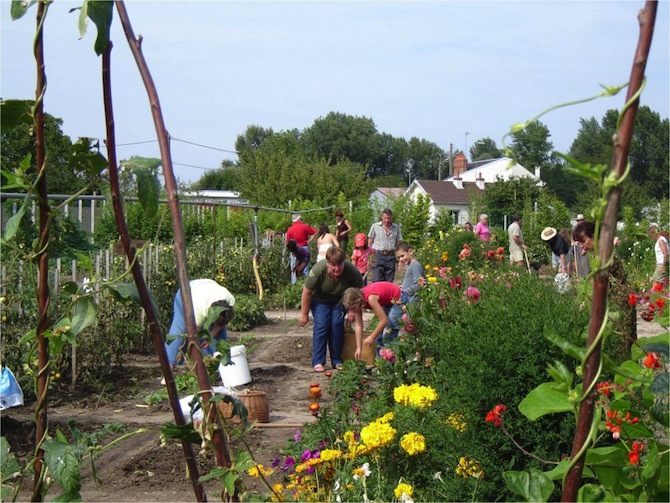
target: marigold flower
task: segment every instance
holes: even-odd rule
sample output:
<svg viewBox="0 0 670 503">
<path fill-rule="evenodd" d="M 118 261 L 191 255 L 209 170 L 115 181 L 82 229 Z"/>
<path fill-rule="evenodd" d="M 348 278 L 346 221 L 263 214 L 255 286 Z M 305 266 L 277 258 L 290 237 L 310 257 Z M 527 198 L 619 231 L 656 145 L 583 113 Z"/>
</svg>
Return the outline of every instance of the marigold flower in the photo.
<svg viewBox="0 0 670 503">
<path fill-rule="evenodd" d="M 446 418 L 445 423 L 452 427 L 454 429 L 460 432 L 465 432 L 467 428 L 467 424 L 459 413 L 454 413 Z"/>
<path fill-rule="evenodd" d="M 410 432 L 403 436 L 400 442 L 401 448 L 411 456 L 424 452 L 426 448 L 425 440 L 424 436 L 416 432 Z"/>
<path fill-rule="evenodd" d="M 413 487 L 409 484 L 400 482 L 394 490 L 394 494 L 396 499 L 405 501 L 413 496 Z"/>
<path fill-rule="evenodd" d="M 263 464 L 258 464 L 248 469 L 247 473 L 251 476 L 258 478 L 260 475 L 267 476 L 271 475 L 274 471 L 274 470 L 270 468 L 265 468 Z"/>
<path fill-rule="evenodd" d="M 630 306 L 634 306 L 637 304 L 638 300 L 638 298 L 636 294 L 630 293 L 628 299 L 628 305 Z"/>
<path fill-rule="evenodd" d="M 399 386 L 394 389 L 394 398 L 397 403 L 405 406 L 409 405 L 417 407 L 421 409 L 431 406 L 438 396 L 434 389 L 428 386 L 423 386 L 417 383 L 410 385 L 403 385 Z"/>
<path fill-rule="evenodd" d="M 657 369 L 660 368 L 660 363 L 658 357 L 659 356 L 655 353 L 648 352 L 644 361 L 644 366 L 647 368 Z"/>
<path fill-rule="evenodd" d="M 374 422 L 362 428 L 360 435 L 362 441 L 368 448 L 381 448 L 391 443 L 395 437 L 396 431 L 393 427 L 386 423 L 380 423 Z"/>
<path fill-rule="evenodd" d="M 483 478 L 484 474 L 477 462 L 473 460 L 470 460 L 465 457 L 460 457 L 458 465 L 455 470 L 456 475 L 465 478 L 473 477 L 476 478 Z"/>
<path fill-rule="evenodd" d="M 321 451 L 321 457 L 320 455 L 321 460 L 326 461 L 333 460 L 331 459 L 336 459 L 342 456 L 342 452 L 338 450 L 332 449 L 325 449 Z"/>
</svg>

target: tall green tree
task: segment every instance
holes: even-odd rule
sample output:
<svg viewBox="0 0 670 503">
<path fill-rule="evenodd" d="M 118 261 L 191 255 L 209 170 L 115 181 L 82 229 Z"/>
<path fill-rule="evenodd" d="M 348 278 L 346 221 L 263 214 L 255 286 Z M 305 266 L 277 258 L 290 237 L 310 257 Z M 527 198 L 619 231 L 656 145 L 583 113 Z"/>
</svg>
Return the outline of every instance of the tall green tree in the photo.
<svg viewBox="0 0 670 503">
<path fill-rule="evenodd" d="M 524 177 L 513 177 L 508 180 L 503 180 L 499 178 L 492 184 L 487 184 L 485 193 L 482 202 L 484 206 L 483 210 L 489 215 L 489 220 L 496 223 L 504 221 L 504 215 L 511 216 L 516 214 L 523 213 L 524 207 L 528 202 L 533 203 L 538 200 L 541 190 L 532 178 Z"/>
<path fill-rule="evenodd" d="M 191 189 L 196 190 L 223 190 L 238 191 L 240 183 L 241 171 L 237 163 L 230 160 L 223 160 L 219 169 L 209 171 L 194 183 L 192 184 Z"/>
<path fill-rule="evenodd" d="M 249 125 L 246 129 L 244 133 L 238 136 L 235 143 L 235 148 L 239 156 L 244 152 L 253 151 L 259 148 L 267 138 L 271 137 L 275 134 L 272 128 L 264 128 L 258 125 Z"/>
<path fill-rule="evenodd" d="M 532 121 L 524 130 L 517 132 L 512 135 L 513 140 L 511 145 L 519 163 L 531 171 L 536 167 L 544 168 L 550 162 L 553 145 L 549 138 L 551 137 L 548 127 L 539 121 Z"/>
<path fill-rule="evenodd" d="M 388 174 L 388 166 L 375 164 L 383 160 L 381 138 L 377 131 L 377 127 L 372 119 L 365 117 L 358 117 L 336 112 L 331 112 L 325 117 L 318 118 L 309 128 L 304 130 L 301 138 L 305 151 L 308 155 L 328 160 L 330 164 L 334 165 L 345 159 L 367 167 L 369 177 Z"/>
<path fill-rule="evenodd" d="M 436 143 L 414 137 L 412 137 L 408 143 L 407 155 L 408 157 L 408 166 L 407 177 L 408 184 L 415 179 L 427 179 L 434 180 L 438 179 L 438 172 L 447 155 Z"/>
</svg>

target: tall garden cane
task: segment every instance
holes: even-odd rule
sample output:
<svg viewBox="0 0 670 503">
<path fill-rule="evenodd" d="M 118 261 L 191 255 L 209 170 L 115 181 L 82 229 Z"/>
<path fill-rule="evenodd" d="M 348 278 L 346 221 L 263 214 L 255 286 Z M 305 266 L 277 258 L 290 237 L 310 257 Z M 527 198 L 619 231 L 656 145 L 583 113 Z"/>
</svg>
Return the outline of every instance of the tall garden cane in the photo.
<svg viewBox="0 0 670 503">
<path fill-rule="evenodd" d="M 531 269 L 529 261 L 526 250 L 524 248 L 523 251 L 527 267 L 529 273 L 531 273 Z"/>
</svg>

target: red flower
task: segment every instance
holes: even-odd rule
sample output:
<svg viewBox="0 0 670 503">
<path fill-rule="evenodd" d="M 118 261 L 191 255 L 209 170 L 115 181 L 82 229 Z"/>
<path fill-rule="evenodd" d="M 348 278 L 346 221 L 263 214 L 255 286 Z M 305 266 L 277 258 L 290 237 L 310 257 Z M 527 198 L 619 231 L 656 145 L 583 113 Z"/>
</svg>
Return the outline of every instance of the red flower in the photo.
<svg viewBox="0 0 670 503">
<path fill-rule="evenodd" d="M 628 453 L 630 465 L 637 466 L 639 463 L 640 456 L 640 452 L 644 449 L 644 445 L 640 442 L 635 441 L 632 445 L 632 450 Z"/>
<path fill-rule="evenodd" d="M 646 357 L 644 361 L 644 366 L 647 368 L 657 369 L 660 368 L 660 363 L 658 359 L 658 355 L 655 353 L 648 352 L 650 353 L 647 353 Z"/>
<path fill-rule="evenodd" d="M 596 388 L 597 393 L 602 395 L 609 396 L 610 396 L 611 392 L 610 388 L 611 384 L 610 382 L 603 382 L 601 383 L 597 383 Z"/>
<path fill-rule="evenodd" d="M 493 250 L 489 250 L 487 254 L 487 257 L 488 259 L 492 259 L 495 255 L 494 251 Z"/>
<path fill-rule="evenodd" d="M 457 276 L 454 278 L 449 280 L 450 287 L 453 289 L 458 289 L 462 287 L 462 282 L 461 277 Z"/>
<path fill-rule="evenodd" d="M 634 306 L 637 304 L 638 300 L 638 298 L 636 294 L 629 294 L 628 303 L 629 306 Z"/>
<path fill-rule="evenodd" d="M 654 292 L 662 292 L 663 290 L 663 284 L 661 283 L 656 283 L 652 286 L 651 291 Z"/>
<path fill-rule="evenodd" d="M 506 406 L 503 404 L 497 404 L 493 409 L 488 412 L 484 421 L 493 423 L 494 426 L 498 427 L 502 426 L 504 412 L 507 410 Z"/>
<path fill-rule="evenodd" d="M 665 300 L 662 298 L 658 298 L 655 303 L 658 308 L 659 309 L 663 309 L 663 308 L 665 304 Z"/>
<path fill-rule="evenodd" d="M 496 252 L 498 255 L 502 255 L 504 252 L 504 248 L 502 247 L 498 247 L 496 251 Z"/>
</svg>

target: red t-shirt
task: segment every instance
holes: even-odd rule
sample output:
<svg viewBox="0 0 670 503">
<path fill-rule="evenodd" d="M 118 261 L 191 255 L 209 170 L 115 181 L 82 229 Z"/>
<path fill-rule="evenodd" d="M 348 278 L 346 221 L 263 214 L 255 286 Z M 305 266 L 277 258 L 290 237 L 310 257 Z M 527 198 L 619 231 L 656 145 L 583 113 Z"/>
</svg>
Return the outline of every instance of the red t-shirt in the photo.
<svg viewBox="0 0 670 503">
<path fill-rule="evenodd" d="M 306 246 L 309 236 L 316 234 L 318 231 L 313 227 L 301 221 L 297 221 L 290 226 L 287 231 L 286 236 L 286 243 L 292 239 L 295 241 L 298 246 Z"/>
<path fill-rule="evenodd" d="M 370 283 L 362 288 L 364 299 L 366 304 L 365 309 L 371 309 L 371 308 L 368 302 L 370 295 L 377 295 L 379 298 L 379 304 L 383 307 L 387 307 L 399 301 L 401 297 L 401 287 L 393 283 L 381 281 L 383 282 L 376 282 Z"/>
</svg>

